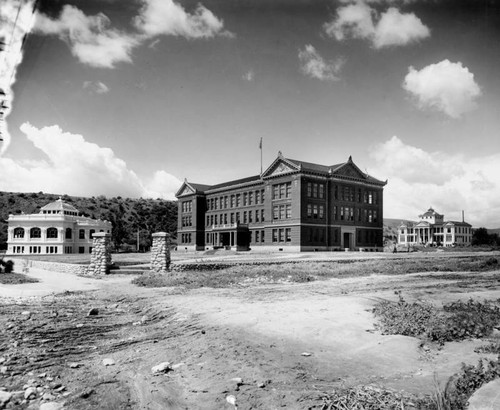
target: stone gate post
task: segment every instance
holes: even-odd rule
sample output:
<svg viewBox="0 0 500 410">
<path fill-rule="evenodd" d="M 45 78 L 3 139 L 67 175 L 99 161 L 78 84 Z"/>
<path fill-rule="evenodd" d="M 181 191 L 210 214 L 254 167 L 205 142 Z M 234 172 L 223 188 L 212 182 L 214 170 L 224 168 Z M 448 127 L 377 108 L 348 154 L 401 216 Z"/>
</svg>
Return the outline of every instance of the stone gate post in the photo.
<svg viewBox="0 0 500 410">
<path fill-rule="evenodd" d="M 151 263 L 151 271 L 159 273 L 164 273 L 168 271 L 170 267 L 171 258 L 170 255 L 170 249 L 171 245 L 170 240 L 170 234 L 163 232 L 152 233 Z"/>
<path fill-rule="evenodd" d="M 102 232 L 92 234 L 93 241 L 93 245 L 90 264 L 87 271 L 87 274 L 92 275 L 104 275 L 109 273 L 109 267 L 111 264 L 111 234 Z"/>
</svg>

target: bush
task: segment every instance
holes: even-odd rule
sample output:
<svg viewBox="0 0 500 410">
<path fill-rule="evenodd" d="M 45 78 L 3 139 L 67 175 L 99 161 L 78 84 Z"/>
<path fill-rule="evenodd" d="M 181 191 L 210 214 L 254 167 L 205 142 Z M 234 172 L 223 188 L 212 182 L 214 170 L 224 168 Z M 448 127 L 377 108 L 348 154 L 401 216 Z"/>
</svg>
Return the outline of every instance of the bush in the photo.
<svg viewBox="0 0 500 410">
<path fill-rule="evenodd" d="M 481 338 L 489 336 L 500 321 L 500 309 L 495 303 L 490 301 L 478 302 L 471 299 L 466 302 L 459 301 L 450 303 L 443 306 L 443 312 L 439 311 L 429 303 L 407 303 L 400 294 L 398 302 L 383 301 L 378 303 L 372 311 L 379 321 L 376 326 L 384 334 L 395 334 L 425 338 L 441 344 L 450 341 L 456 341 L 468 338 Z"/>
</svg>

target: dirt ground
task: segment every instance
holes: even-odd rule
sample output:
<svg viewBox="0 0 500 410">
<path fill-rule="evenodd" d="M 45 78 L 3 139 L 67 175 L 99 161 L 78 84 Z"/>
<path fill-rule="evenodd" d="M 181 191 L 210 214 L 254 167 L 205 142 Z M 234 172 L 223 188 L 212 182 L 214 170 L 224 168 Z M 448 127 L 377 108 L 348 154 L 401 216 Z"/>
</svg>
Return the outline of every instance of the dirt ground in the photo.
<svg viewBox="0 0 500 410">
<path fill-rule="evenodd" d="M 474 348 L 485 343 L 478 340 L 447 344 L 443 347 L 422 344 L 416 337 L 385 336 L 374 330 L 373 305 L 380 299 L 397 300 L 399 290 L 407 300 L 427 300 L 437 304 L 472 297 L 480 300 L 500 298 L 500 271 L 477 273 L 433 273 L 337 279 L 300 284 L 260 285 L 253 284 L 227 289 L 138 288 L 130 283 L 131 276 L 111 275 L 102 279 L 80 278 L 73 275 L 34 270 L 28 273 L 41 281 L 34 284 L 0 286 L 0 389 L 12 394 L 8 402 L 3 402 L 0 393 L 0 407 L 39 409 L 41 404 L 58 403 L 68 409 L 321 409 L 324 395 L 341 386 L 367 384 L 418 394 L 428 394 L 459 370 L 462 362 L 476 364 L 479 358 L 494 356 L 474 353 Z M 152 367 L 167 361 L 173 368 L 166 372 L 152 373 Z M 97 314 L 89 315 L 90 308 L 97 308 Z M 26 399 L 25 394 L 31 386 L 31 395 Z"/>
</svg>

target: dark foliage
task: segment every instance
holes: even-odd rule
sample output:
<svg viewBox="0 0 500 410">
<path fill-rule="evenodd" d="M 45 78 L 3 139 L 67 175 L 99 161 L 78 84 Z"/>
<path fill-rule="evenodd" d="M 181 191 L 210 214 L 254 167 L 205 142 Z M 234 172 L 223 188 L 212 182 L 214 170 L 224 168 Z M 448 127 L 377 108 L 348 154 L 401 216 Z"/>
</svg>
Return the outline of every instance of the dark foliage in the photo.
<svg viewBox="0 0 500 410">
<path fill-rule="evenodd" d="M 62 199 L 76 207 L 82 215 L 93 218 L 108 220 L 113 223 L 112 238 L 117 249 L 128 244 L 136 245 L 137 241 L 137 232 L 139 232 L 139 243 L 142 250 L 147 250 L 151 244 L 151 233 L 162 231 L 172 234 L 176 238 L 177 220 L 177 202 L 158 199 L 134 199 L 117 197 L 113 198 L 108 198 L 102 195 L 97 197 L 71 197 L 63 194 Z M 58 199 L 60 195 L 40 193 L 18 193 L 0 192 L 0 249 L 6 249 L 7 235 L 7 221 L 9 214 L 36 213 L 45 205 Z"/>
</svg>

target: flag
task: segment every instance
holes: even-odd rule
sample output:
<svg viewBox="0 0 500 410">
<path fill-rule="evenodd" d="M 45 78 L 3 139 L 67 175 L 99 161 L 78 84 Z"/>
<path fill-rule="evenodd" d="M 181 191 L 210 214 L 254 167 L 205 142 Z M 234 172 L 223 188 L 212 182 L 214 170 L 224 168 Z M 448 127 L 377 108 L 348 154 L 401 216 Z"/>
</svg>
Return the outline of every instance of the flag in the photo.
<svg viewBox="0 0 500 410">
<path fill-rule="evenodd" d="M 259 149 L 262 149 L 262 136 L 259 143 Z"/>
</svg>

